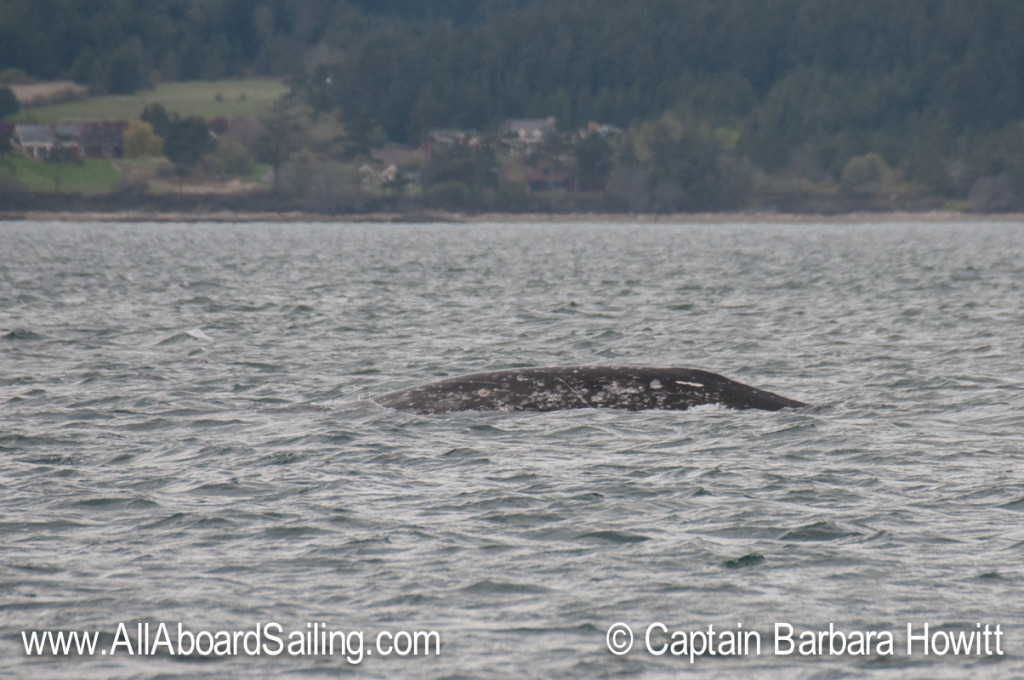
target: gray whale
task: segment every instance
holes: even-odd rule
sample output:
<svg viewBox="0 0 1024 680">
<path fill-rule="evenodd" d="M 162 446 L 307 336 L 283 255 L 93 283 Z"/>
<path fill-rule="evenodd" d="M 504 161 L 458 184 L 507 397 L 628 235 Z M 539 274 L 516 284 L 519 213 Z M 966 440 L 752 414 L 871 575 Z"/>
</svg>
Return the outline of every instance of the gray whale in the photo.
<svg viewBox="0 0 1024 680">
<path fill-rule="evenodd" d="M 373 399 L 379 404 L 401 411 L 419 414 L 435 414 L 469 410 L 540 411 L 586 408 L 608 408 L 634 411 L 648 409 L 684 410 L 697 405 L 716 404 L 735 409 L 758 409 L 774 411 L 786 408 L 807 406 L 804 403 L 734 381 L 714 373 L 697 369 L 679 368 L 582 366 L 578 367 L 538 367 L 485 372 L 450 378 L 381 395 Z"/>
</svg>

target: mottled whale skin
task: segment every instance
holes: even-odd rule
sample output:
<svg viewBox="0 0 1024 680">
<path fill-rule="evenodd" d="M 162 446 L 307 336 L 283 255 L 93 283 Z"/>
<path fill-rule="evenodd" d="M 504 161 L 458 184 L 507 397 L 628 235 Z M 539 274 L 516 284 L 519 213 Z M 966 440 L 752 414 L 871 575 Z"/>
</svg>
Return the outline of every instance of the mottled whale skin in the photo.
<svg viewBox="0 0 1024 680">
<path fill-rule="evenodd" d="M 607 408 L 636 411 L 646 409 L 684 410 L 697 405 L 718 404 L 735 409 L 758 409 L 774 411 L 786 408 L 807 406 L 801 402 L 743 384 L 705 370 L 682 368 L 581 366 L 577 367 L 544 367 L 504 370 L 465 375 L 388 393 L 375 398 L 376 403 L 401 411 L 419 414 L 436 414 L 467 410 L 540 411 L 586 408 Z"/>
</svg>

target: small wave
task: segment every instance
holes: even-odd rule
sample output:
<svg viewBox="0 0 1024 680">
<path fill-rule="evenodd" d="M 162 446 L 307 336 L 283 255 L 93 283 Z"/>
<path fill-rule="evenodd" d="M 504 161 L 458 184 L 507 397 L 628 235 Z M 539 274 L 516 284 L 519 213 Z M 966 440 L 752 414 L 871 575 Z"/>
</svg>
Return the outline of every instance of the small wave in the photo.
<svg viewBox="0 0 1024 680">
<path fill-rule="evenodd" d="M 651 540 L 649 536 L 609 530 L 605 531 L 590 532 L 577 536 L 577 539 L 584 540 L 608 542 L 620 544 L 635 543 Z"/>
<path fill-rule="evenodd" d="M 380 607 L 409 606 L 427 606 L 440 601 L 438 598 L 420 593 L 408 593 L 389 598 L 375 604 L 375 606 Z"/>
<path fill-rule="evenodd" d="M 204 419 L 198 419 L 191 421 L 188 425 L 189 428 L 198 429 L 203 429 L 229 426 L 234 425 L 244 425 L 246 422 L 238 419 L 226 419 L 224 420 L 212 418 L 206 418 Z"/>
<path fill-rule="evenodd" d="M 267 538 L 294 538 L 325 533 L 322 529 L 308 526 L 280 526 L 267 528 L 263 533 Z"/>
<path fill-rule="evenodd" d="M 209 483 L 196 487 L 189 492 L 194 495 L 211 496 L 245 496 L 250 495 L 252 491 L 236 483 Z"/>
<path fill-rule="evenodd" d="M 213 339 L 200 329 L 196 328 L 175 333 L 155 343 L 158 346 L 174 345 L 192 341 L 213 341 Z"/>
<path fill-rule="evenodd" d="M 25 341 L 35 341 L 42 340 L 46 337 L 29 329 L 23 328 L 15 328 L 1 336 L 3 340 L 12 342 Z"/>
<path fill-rule="evenodd" d="M 1010 502 L 996 506 L 1003 509 L 1010 510 L 1020 512 L 1024 512 L 1024 498 L 1020 498 L 1020 499 Z"/>
<path fill-rule="evenodd" d="M 32 447 L 65 447 L 71 442 L 67 439 L 59 437 L 12 434 L 0 435 L 0 450 L 16 451 Z M 76 461 L 69 456 L 61 453 L 51 452 L 46 452 L 24 460 L 27 462 L 41 464 L 64 464 Z"/>
<path fill-rule="evenodd" d="M 87 525 L 74 521 L 60 519 L 62 520 L 30 521 L 0 522 L 0 535 L 28 533 L 38 535 L 47 532 L 53 532 L 78 529 Z M 45 570 L 43 567 L 32 567 L 33 570 L 38 569 Z"/>
<path fill-rule="evenodd" d="M 392 544 L 391 538 L 385 535 L 371 537 L 354 539 L 345 543 L 333 552 L 364 557 L 375 557 L 384 554 L 392 554 Z"/>
<path fill-rule="evenodd" d="M 858 532 L 847 530 L 833 523 L 826 521 L 820 521 L 788 531 L 781 536 L 781 540 L 820 541 L 836 540 L 836 539 L 860 535 Z"/>
<path fill-rule="evenodd" d="M 487 580 L 483 580 L 466 587 L 462 588 L 462 592 L 474 594 L 540 594 L 552 592 L 547 588 L 539 585 L 507 582 L 502 582 Z"/>
<path fill-rule="evenodd" d="M 251 368 L 259 371 L 268 372 L 282 372 L 286 369 L 282 365 L 270 364 L 264 362 L 243 360 L 244 361 L 237 361 L 235 365 L 246 368 Z"/>
<path fill-rule="evenodd" d="M 511 526 L 515 526 L 531 528 L 550 523 L 562 521 L 566 519 L 564 515 L 552 513 L 537 512 L 539 513 L 523 513 L 509 514 L 493 513 L 483 517 L 484 521 Z"/>
<path fill-rule="evenodd" d="M 174 422 L 164 418 L 158 417 L 146 421 L 134 423 L 127 423 L 123 425 L 124 429 L 132 431 L 148 431 L 172 427 L 176 425 Z"/>
<path fill-rule="evenodd" d="M 300 462 L 306 459 L 306 455 L 302 453 L 291 451 L 283 451 L 272 454 L 264 459 L 264 460 L 267 465 L 288 465 Z"/>
<path fill-rule="evenodd" d="M 474 460 L 486 455 L 485 453 L 474 448 L 458 447 L 449 450 L 442 454 L 441 454 L 443 458 L 465 459 Z"/>
<path fill-rule="evenodd" d="M 73 507 L 85 508 L 98 510 L 115 509 L 150 508 L 159 507 L 159 504 L 151 500 L 140 497 L 95 497 L 85 499 L 77 500 L 70 504 Z"/>
<path fill-rule="evenodd" d="M 738 558 L 727 560 L 723 563 L 723 566 L 730 569 L 738 569 L 757 565 L 765 561 L 764 555 L 754 552 Z"/>
</svg>

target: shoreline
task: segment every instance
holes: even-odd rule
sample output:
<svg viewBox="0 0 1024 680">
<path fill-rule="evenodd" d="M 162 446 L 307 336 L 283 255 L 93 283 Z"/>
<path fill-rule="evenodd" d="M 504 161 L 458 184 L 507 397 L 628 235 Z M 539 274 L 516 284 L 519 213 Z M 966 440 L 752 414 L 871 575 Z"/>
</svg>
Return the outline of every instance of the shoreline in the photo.
<svg viewBox="0 0 1024 680">
<path fill-rule="evenodd" d="M 764 211 L 681 213 L 466 213 L 437 211 L 404 213 L 325 214 L 298 212 L 196 211 L 29 211 L 0 211 L 0 222 L 94 222 L 207 223 L 391 223 L 429 224 L 448 223 L 483 224 L 500 223 L 519 224 L 568 223 L 713 224 L 752 223 L 758 224 L 789 223 L 840 223 L 847 224 L 890 223 L 1024 222 L 1024 213 L 967 213 L 937 210 L 917 212 L 860 212 L 829 214 L 803 213 L 780 213 Z"/>
</svg>

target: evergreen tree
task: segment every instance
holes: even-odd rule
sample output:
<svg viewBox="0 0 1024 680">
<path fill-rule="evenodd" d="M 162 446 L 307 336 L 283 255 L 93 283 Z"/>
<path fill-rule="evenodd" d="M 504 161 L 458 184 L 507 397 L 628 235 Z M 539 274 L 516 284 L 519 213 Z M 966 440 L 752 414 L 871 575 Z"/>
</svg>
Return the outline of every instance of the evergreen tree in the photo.
<svg viewBox="0 0 1024 680">
<path fill-rule="evenodd" d="M 171 120 L 164 106 L 159 103 L 154 103 L 146 106 L 140 117 L 141 120 L 151 125 L 154 133 L 160 137 L 166 138 L 170 129 Z"/>
<path fill-rule="evenodd" d="M 0 120 L 16 113 L 20 110 L 20 104 L 10 88 L 6 86 L 0 86 Z"/>
<path fill-rule="evenodd" d="M 213 148 L 214 142 L 203 119 L 196 117 L 188 117 L 172 120 L 169 124 L 163 147 L 164 155 L 174 164 L 179 180 L 179 192 L 182 191 L 184 178 L 198 162 L 202 156 Z"/>
<path fill-rule="evenodd" d="M 271 165 L 273 176 L 273 191 L 279 194 L 281 167 L 288 159 L 294 150 L 293 141 L 299 128 L 298 117 L 286 99 L 282 98 L 275 103 L 270 114 L 262 120 L 264 131 L 256 143 L 256 157 L 260 161 Z"/>
<path fill-rule="evenodd" d="M 133 37 L 128 40 L 111 56 L 105 79 L 106 90 L 111 93 L 120 94 L 131 94 L 150 85 L 146 64 L 148 60 L 146 53 L 139 38 Z"/>
<path fill-rule="evenodd" d="M 577 181 L 580 192 L 603 187 L 613 166 L 613 153 L 610 145 L 605 138 L 599 134 L 591 133 L 575 145 Z"/>
</svg>

